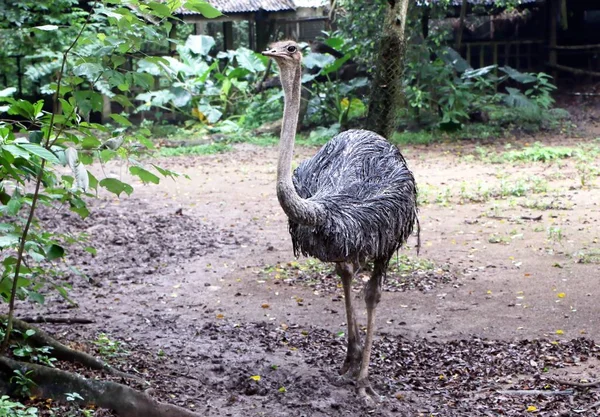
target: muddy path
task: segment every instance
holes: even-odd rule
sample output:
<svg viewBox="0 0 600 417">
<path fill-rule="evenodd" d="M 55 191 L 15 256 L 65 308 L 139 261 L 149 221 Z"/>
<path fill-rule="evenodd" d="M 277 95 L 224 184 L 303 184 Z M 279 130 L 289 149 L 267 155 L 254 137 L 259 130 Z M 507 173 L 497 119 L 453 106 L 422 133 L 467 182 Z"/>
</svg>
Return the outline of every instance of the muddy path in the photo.
<svg viewBox="0 0 600 417">
<path fill-rule="evenodd" d="M 550 377 L 594 378 L 598 353 L 593 341 L 600 335 L 599 313 L 600 245 L 600 193 L 595 175 L 582 187 L 581 168 L 572 158 L 553 163 L 493 164 L 489 155 L 503 147 L 487 147 L 487 156 L 471 145 L 403 149 L 421 189 L 422 254 L 417 259 L 413 244 L 401 251 L 378 311 L 378 330 L 372 369 L 373 381 L 385 400 L 376 410 L 368 410 L 355 400 L 351 383 L 336 376 L 344 355 L 345 317 L 341 287 L 328 266 L 293 257 L 285 217 L 279 208 L 274 189 L 276 149 L 242 146 L 222 155 L 164 160 L 160 163 L 190 177 L 146 187 L 136 183 L 133 197 L 119 199 L 103 196 L 84 222 L 64 212 L 48 213 L 44 221 L 61 230 L 87 233 L 98 243 L 96 256 L 75 248 L 68 260 L 88 277 L 69 274 L 77 307 L 52 296 L 44 307 L 27 308 L 30 315 L 94 317 L 93 325 L 47 326 L 61 338 L 93 340 L 100 331 L 125 342 L 131 354 L 121 367 L 133 366 L 152 381 L 157 397 L 213 415 L 320 416 L 371 415 L 521 415 L 532 405 L 543 415 L 554 415 L 597 402 L 597 393 L 531 397 L 497 393 L 498 389 L 561 389 Z M 105 166 L 108 175 L 124 176 L 125 168 Z M 314 149 L 298 149 L 298 161 L 312 154 Z M 365 312 L 361 309 L 359 319 L 365 323 Z M 360 297 L 360 276 L 355 291 Z"/>
</svg>

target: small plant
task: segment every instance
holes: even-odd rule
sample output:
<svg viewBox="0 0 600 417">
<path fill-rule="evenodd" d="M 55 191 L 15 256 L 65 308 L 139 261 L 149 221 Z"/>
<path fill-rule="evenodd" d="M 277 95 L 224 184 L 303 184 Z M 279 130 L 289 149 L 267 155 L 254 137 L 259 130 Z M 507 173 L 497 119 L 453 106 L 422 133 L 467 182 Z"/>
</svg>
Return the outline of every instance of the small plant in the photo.
<svg viewBox="0 0 600 417">
<path fill-rule="evenodd" d="M 556 226 L 552 226 L 547 228 L 547 236 L 548 240 L 557 243 L 562 244 L 562 239 L 563 241 L 564 236 L 563 232 L 561 228 Z"/>
<path fill-rule="evenodd" d="M 33 373 L 32 369 L 23 373 L 19 370 L 13 370 L 14 376 L 10 377 L 10 382 L 16 384 L 17 386 L 16 392 L 23 397 L 27 397 L 31 396 L 31 391 L 37 384 L 31 379 L 28 377 Z"/>
<path fill-rule="evenodd" d="M 97 337 L 95 341 L 92 342 L 96 347 L 100 355 L 105 358 L 115 358 L 125 356 L 130 353 L 123 347 L 123 343 L 117 340 L 113 340 L 108 337 L 105 333 L 100 333 Z"/>
<path fill-rule="evenodd" d="M 0 416 L 5 417 L 38 417 L 38 409 L 34 407 L 27 407 L 22 404 L 18 402 L 12 401 L 9 396 L 3 395 L 0 399 Z"/>
<path fill-rule="evenodd" d="M 84 399 L 81 395 L 76 392 L 71 392 L 73 393 L 67 393 L 65 394 L 67 402 L 83 401 Z"/>
<path fill-rule="evenodd" d="M 492 234 L 488 239 L 488 242 L 492 244 L 500 244 L 509 245 L 511 242 L 511 238 L 506 236 L 499 236 L 501 235 L 494 233 L 496 234 Z"/>
</svg>

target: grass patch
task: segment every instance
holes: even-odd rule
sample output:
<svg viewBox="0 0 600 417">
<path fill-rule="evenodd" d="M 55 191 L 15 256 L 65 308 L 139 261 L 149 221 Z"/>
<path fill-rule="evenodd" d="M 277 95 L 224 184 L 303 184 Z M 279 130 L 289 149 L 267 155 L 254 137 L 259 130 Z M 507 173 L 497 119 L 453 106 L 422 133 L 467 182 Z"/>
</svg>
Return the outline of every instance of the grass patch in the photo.
<svg viewBox="0 0 600 417">
<path fill-rule="evenodd" d="M 503 160 L 509 162 L 519 161 L 528 162 L 549 162 L 572 157 L 577 153 L 577 149 L 561 146 L 556 147 L 548 146 L 543 146 L 541 143 L 537 142 L 533 146 L 524 148 L 521 150 L 517 150 L 506 152 L 502 157 Z"/>
<path fill-rule="evenodd" d="M 199 155 L 208 155 L 212 154 L 223 153 L 231 150 L 232 146 L 228 144 L 220 143 L 212 143 L 210 144 L 193 146 L 189 147 L 182 147 L 168 148 L 166 147 L 160 148 L 159 153 L 158 151 L 159 156 L 172 157 L 178 156 Z"/>
<path fill-rule="evenodd" d="M 584 250 L 580 251 L 575 255 L 578 263 L 587 264 L 600 264 L 600 249 L 594 249 Z"/>
</svg>

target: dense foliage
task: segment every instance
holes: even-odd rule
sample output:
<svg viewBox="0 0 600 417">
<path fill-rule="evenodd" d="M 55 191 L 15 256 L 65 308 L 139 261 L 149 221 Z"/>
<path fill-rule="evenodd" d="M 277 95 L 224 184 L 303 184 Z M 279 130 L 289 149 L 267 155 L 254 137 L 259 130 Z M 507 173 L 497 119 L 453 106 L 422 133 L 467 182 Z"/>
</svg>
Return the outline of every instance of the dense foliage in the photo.
<svg viewBox="0 0 600 417">
<path fill-rule="evenodd" d="M 36 209 L 41 205 L 57 210 L 68 209 L 84 217 L 90 213 L 85 200 L 95 197 L 100 187 L 117 195 L 132 193 L 133 187 L 119 178 L 98 178 L 86 168 L 96 160 L 103 164 L 118 159 L 128 163 L 129 173 L 145 183 L 157 183 L 160 176 L 173 176 L 177 174 L 152 164 L 146 166 L 142 161 L 142 150 L 153 148 L 148 129 L 129 130 L 132 125 L 126 114 L 135 108 L 129 98 L 134 91 L 147 90 L 155 83 L 152 74 L 133 71 L 128 59 L 142 52 L 148 43 L 160 43 L 167 37 L 171 27 L 169 20 L 176 9 L 185 5 L 212 18 L 220 13 L 205 2 L 198 0 L 160 2 L 98 1 L 90 3 L 88 10 L 81 10 L 69 2 L 58 2 L 66 14 L 45 13 L 44 6 L 32 1 L 14 2 L 9 8 L 6 4 L 2 35 L 10 38 L 9 49 L 26 53 L 43 39 L 51 40 L 42 51 L 46 59 L 26 69 L 31 73 L 47 68 L 39 78 L 45 98 L 32 101 L 13 97 L 17 88 L 11 87 L 0 91 L 0 112 L 6 112 L 9 117 L 0 121 L 0 258 L 2 265 L 0 284 L 0 297 L 9 304 L 9 319 L 3 345 L 5 349 L 11 332 L 11 321 L 16 297 L 42 303 L 47 290 L 54 288 L 63 296 L 68 297 L 57 262 L 64 256 L 66 245 L 81 240 L 78 236 L 49 232 L 37 218 Z M 117 103 L 125 111 L 111 114 L 112 126 L 94 123 L 89 119 L 94 112 L 100 112 L 111 102 Z"/>
</svg>

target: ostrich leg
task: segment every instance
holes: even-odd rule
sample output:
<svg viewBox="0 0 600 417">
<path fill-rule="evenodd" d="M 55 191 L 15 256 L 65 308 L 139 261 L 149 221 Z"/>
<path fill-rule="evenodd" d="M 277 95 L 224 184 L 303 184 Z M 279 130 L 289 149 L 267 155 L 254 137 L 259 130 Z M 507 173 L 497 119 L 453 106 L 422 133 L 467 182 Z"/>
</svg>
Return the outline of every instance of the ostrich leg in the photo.
<svg viewBox="0 0 600 417">
<path fill-rule="evenodd" d="M 358 396 L 367 401 L 372 401 L 371 396 L 378 396 L 371 386 L 368 377 L 368 372 L 371 352 L 373 339 L 373 333 L 375 325 L 375 313 L 376 307 L 380 300 L 381 296 L 381 287 L 386 268 L 386 262 L 377 259 L 374 263 L 374 270 L 370 279 L 365 288 L 365 299 L 367 310 L 367 331 L 365 343 L 359 375 L 357 380 Z"/>
<path fill-rule="evenodd" d="M 343 375 L 350 371 L 350 375 L 357 376 L 360 367 L 362 352 L 362 347 L 360 341 L 360 335 L 352 302 L 352 282 L 355 271 L 355 265 L 348 263 L 336 263 L 336 272 L 341 278 L 343 286 L 347 319 L 348 335 L 347 356 L 340 371 L 340 375 Z"/>
</svg>

